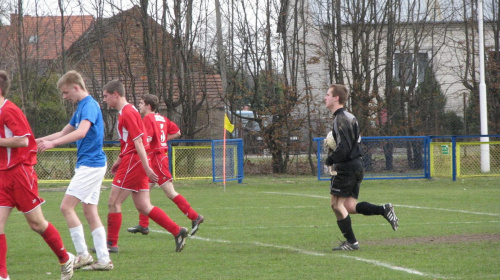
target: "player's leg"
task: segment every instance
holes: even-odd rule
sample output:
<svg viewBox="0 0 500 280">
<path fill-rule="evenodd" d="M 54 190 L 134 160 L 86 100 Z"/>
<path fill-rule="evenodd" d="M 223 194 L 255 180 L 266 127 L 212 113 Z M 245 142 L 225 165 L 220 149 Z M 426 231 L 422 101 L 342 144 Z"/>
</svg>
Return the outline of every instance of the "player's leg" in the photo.
<svg viewBox="0 0 500 280">
<path fill-rule="evenodd" d="M 350 203 L 348 209 L 350 214 L 355 214 L 357 213 L 369 216 L 374 215 L 381 215 L 390 223 L 393 230 L 397 230 L 398 224 L 398 219 L 394 211 L 392 204 L 390 203 L 383 205 L 375 205 L 368 202 L 361 202 L 357 203 L 357 199 L 355 202 Z M 359 194 L 360 186 L 362 179 L 357 181 L 358 183 L 353 190 L 353 196 L 357 198 Z"/>
<path fill-rule="evenodd" d="M 107 243 L 109 252 L 116 253 L 118 252 L 118 246 L 119 232 L 121 227 L 122 221 L 121 205 L 130 194 L 132 192 L 118 187 L 113 186 L 112 185 L 108 202 L 109 211 L 107 219 L 108 232 Z"/>
<path fill-rule="evenodd" d="M 5 233 L 5 225 L 10 214 L 12 210 L 12 208 L 8 207 L 0 207 L 0 277 L 6 279 L 8 278 L 8 274 L 6 261 L 7 249 L 7 245 Z"/>
<path fill-rule="evenodd" d="M 65 195 L 60 206 L 60 209 L 65 219 L 68 226 L 69 232 L 76 251 L 76 258 L 74 266 L 74 269 L 77 269 L 83 266 L 91 263 L 93 259 L 89 252 L 85 239 L 83 226 L 75 210 L 76 206 L 81 200 L 71 195 L 65 194 Z M 70 183 L 70 187 L 67 189 L 70 189 L 71 185 Z"/>
<path fill-rule="evenodd" d="M 169 217 L 163 210 L 158 207 L 152 205 L 150 201 L 149 191 L 141 191 L 137 192 L 133 192 L 132 196 L 134 203 L 139 212 L 146 215 L 169 232 L 175 237 L 176 245 L 176 252 L 179 252 L 183 249 L 188 232 L 187 228 L 180 227 L 172 220 Z"/>
<path fill-rule="evenodd" d="M 40 204 L 39 206 L 30 211 L 31 212 L 24 213 L 26 219 L 31 229 L 36 232 L 40 234 L 44 240 L 49 246 L 58 258 L 61 265 L 61 279 L 71 279 L 73 273 L 73 269 L 75 257 L 71 253 L 67 252 L 65 248 L 60 235 L 57 229 L 50 223 L 44 218 Z"/>
<path fill-rule="evenodd" d="M 194 235 L 198 230 L 200 225 L 204 220 L 204 216 L 200 215 L 193 209 L 188 201 L 180 194 L 176 192 L 173 184 L 171 179 L 160 186 L 163 190 L 167 197 L 173 201 L 177 206 L 192 222 L 192 226 L 191 235 Z"/>
<path fill-rule="evenodd" d="M 354 234 L 351 223 L 351 219 L 349 213 L 344 205 L 345 201 L 349 198 L 332 195 L 331 200 L 331 206 L 337 218 L 337 224 L 346 241 L 342 242 L 339 246 L 333 248 L 333 250 L 356 250 L 360 248 Z"/>
<path fill-rule="evenodd" d="M 109 255 L 109 252 L 107 246 L 106 232 L 98 213 L 98 204 L 92 204 L 82 203 L 83 212 L 89 224 L 93 240 L 95 250 L 97 257 L 97 261 L 92 264 L 93 259 L 89 262 L 87 262 L 88 267 L 83 265 L 83 270 L 110 270 L 114 267 Z"/>
<path fill-rule="evenodd" d="M 143 235 L 147 235 L 149 232 L 149 217 L 139 212 L 139 221 L 138 225 L 131 227 L 127 228 L 127 231 L 131 233 L 140 233 Z M 149 188 L 151 191 L 155 185 L 155 183 L 149 183 Z"/>
<path fill-rule="evenodd" d="M 194 210 L 186 199 L 180 194 L 176 192 L 172 180 L 172 176 L 170 172 L 169 167 L 168 157 L 165 155 L 156 155 L 153 159 L 152 163 L 155 173 L 159 175 L 159 179 L 158 184 L 163 190 L 166 196 L 175 203 L 180 210 L 192 221 L 192 226 L 191 235 L 194 235 L 198 230 L 200 224 L 204 222 L 204 217 L 200 215 Z"/>
</svg>

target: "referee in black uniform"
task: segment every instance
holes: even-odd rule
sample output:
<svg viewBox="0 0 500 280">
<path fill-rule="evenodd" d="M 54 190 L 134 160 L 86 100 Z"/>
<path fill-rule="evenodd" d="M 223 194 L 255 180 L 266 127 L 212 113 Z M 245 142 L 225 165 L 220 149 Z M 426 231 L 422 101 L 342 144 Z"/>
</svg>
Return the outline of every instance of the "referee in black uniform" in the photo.
<svg viewBox="0 0 500 280">
<path fill-rule="evenodd" d="M 355 250 L 359 249 L 359 244 L 352 229 L 350 214 L 376 215 L 380 215 L 387 219 L 392 226 L 393 230 L 397 230 L 398 224 L 398 219 L 395 214 L 392 204 L 386 204 L 382 206 L 374 205 L 367 202 L 357 202 L 361 183 L 364 175 L 361 153 L 360 142 L 361 141 L 359 127 L 358 123 L 354 115 L 348 112 L 344 107 L 346 101 L 348 97 L 348 93 L 345 85 L 332 84 L 329 88 L 324 99 L 325 105 L 334 114 L 333 127 L 333 136 L 337 145 L 327 158 L 325 162 L 326 166 L 331 166 L 335 164 L 335 169 L 337 174 L 331 177 L 330 189 L 331 197 L 331 206 L 336 216 L 338 225 L 343 235 L 347 239 L 338 246 L 333 248 L 333 250 Z"/>
</svg>

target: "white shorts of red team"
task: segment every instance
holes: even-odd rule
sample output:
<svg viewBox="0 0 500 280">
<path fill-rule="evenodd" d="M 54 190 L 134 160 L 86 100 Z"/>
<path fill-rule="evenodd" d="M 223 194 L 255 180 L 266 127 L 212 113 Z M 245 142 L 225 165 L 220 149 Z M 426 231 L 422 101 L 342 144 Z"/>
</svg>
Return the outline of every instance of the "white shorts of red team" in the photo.
<svg viewBox="0 0 500 280">
<path fill-rule="evenodd" d="M 79 199 L 82 203 L 98 205 L 100 194 L 102 184 L 107 168 L 106 164 L 104 167 L 93 167 L 81 166 L 75 169 L 75 174 L 71 180 L 70 184 L 66 191 L 66 195 L 70 195 L 75 197 Z"/>
</svg>

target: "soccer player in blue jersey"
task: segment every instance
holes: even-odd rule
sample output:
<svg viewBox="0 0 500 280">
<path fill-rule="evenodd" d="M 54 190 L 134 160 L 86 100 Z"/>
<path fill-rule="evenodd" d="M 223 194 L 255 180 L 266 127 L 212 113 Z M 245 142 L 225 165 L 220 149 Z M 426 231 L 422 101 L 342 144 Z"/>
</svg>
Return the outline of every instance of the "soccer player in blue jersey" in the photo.
<svg viewBox="0 0 500 280">
<path fill-rule="evenodd" d="M 85 270 L 113 270 L 113 264 L 110 258 L 107 246 L 105 229 L 98 214 L 98 204 L 102 182 L 106 172 L 107 166 L 106 156 L 103 150 L 104 130 L 104 123 L 100 107 L 94 98 L 88 94 L 82 77 L 77 71 L 69 71 L 60 78 L 57 84 L 64 99 L 78 106 L 69 123 L 59 132 L 37 139 L 39 153 L 57 146 L 69 143 L 76 142 L 77 146 L 77 159 L 75 173 L 68 187 L 60 207 L 61 211 L 65 218 L 77 253 L 74 268 Z M 95 262 L 89 252 L 85 240 L 83 226 L 75 210 L 76 205 L 81 202 L 83 211 L 89 224 L 98 260 Z"/>
<path fill-rule="evenodd" d="M 377 215 L 383 216 L 391 225 L 394 231 L 398 226 L 398 219 L 395 214 L 392 204 L 386 204 L 382 206 L 376 205 L 366 202 L 359 202 L 357 201 L 364 174 L 360 144 L 360 129 L 357 120 L 354 115 L 347 111 L 344 107 L 348 97 L 348 92 L 344 85 L 336 84 L 332 84 L 329 88 L 324 99 L 326 108 L 330 110 L 334 117 L 332 133 L 336 143 L 336 147 L 327 158 L 324 163 L 328 166 L 335 165 L 336 175 L 332 175 L 330 184 L 331 202 L 331 206 L 336 217 L 338 226 L 346 240 L 342 242 L 339 246 L 333 248 L 334 251 L 339 250 L 355 250 L 359 249 L 359 245 L 352 228 L 350 214 Z"/>
</svg>

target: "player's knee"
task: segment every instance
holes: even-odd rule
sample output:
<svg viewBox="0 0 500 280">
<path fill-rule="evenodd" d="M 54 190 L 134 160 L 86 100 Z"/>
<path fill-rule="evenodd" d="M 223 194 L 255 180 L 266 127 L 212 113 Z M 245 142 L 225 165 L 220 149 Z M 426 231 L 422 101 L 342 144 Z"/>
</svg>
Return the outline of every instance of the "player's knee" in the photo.
<svg viewBox="0 0 500 280">
<path fill-rule="evenodd" d="M 335 203 L 331 203 L 331 207 L 334 212 L 337 213 L 341 213 L 340 205 Z"/>
<path fill-rule="evenodd" d="M 61 213 L 65 216 L 66 215 L 72 211 L 73 211 L 73 208 L 63 204 L 61 204 L 60 209 Z"/>
<path fill-rule="evenodd" d="M 41 222 L 29 222 L 30 229 L 40 234 L 42 234 L 46 228 L 45 224 Z"/>
<path fill-rule="evenodd" d="M 121 204 L 117 203 L 108 203 L 108 209 L 110 213 L 113 213 L 120 212 L 121 208 Z"/>
</svg>

